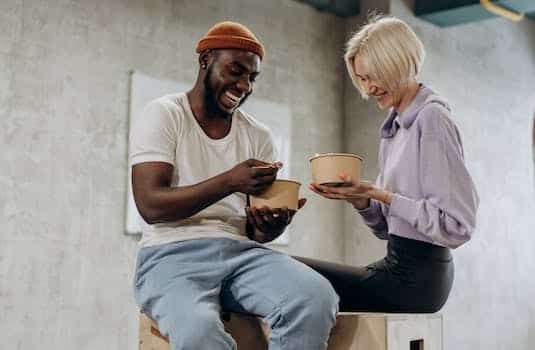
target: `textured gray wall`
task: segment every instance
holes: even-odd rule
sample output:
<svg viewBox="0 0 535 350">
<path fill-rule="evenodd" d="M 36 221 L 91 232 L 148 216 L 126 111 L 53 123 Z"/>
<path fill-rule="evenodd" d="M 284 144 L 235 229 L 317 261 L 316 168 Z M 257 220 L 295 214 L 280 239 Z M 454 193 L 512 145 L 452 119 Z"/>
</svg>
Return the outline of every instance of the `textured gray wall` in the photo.
<svg viewBox="0 0 535 350">
<path fill-rule="evenodd" d="M 251 27 L 266 45 L 267 57 L 254 96 L 289 105 L 293 116 L 292 174 L 305 184 L 309 181 L 307 157 L 316 152 L 341 151 L 341 136 L 343 73 L 341 59 L 344 24 L 334 17 L 319 13 L 305 5 L 290 0 L 174 1 L 103 1 L 41 1 L 1 0 L 0 5 L 0 113 L 2 120 L 0 143 L 3 164 L 0 168 L 0 332 L 2 349 L 134 349 L 137 335 L 136 315 L 130 283 L 137 241 L 124 236 L 129 70 L 137 69 L 157 77 L 193 82 L 196 70 L 195 43 L 214 23 L 224 19 L 238 20 Z M 311 199 L 307 209 L 296 220 L 288 252 L 343 261 L 343 220 L 339 204 Z"/>
<path fill-rule="evenodd" d="M 454 252 L 456 264 L 456 279 L 451 297 L 443 311 L 445 319 L 445 350 L 499 349 L 535 349 L 535 305 L 532 299 L 535 294 L 535 260 L 533 256 L 535 219 L 533 172 L 531 149 L 531 125 L 535 102 L 535 22 L 526 20 L 517 24 L 501 19 L 495 19 L 448 28 L 439 28 L 415 18 L 403 1 L 392 0 L 390 12 L 410 23 L 422 40 L 428 53 L 421 79 L 448 98 L 453 107 L 453 117 L 460 129 L 464 142 L 466 161 L 476 183 L 481 199 L 477 230 L 472 241 Z M 375 108 L 372 102 L 366 104 L 346 90 L 346 137 L 348 150 L 366 155 L 364 176 L 374 178 L 377 171 L 378 128 L 386 115 Z M 362 224 L 352 211 L 347 208 L 345 221 L 347 226 L 346 247 L 346 261 L 355 264 L 365 263 L 382 256 L 384 247 Z M 356 25 L 358 18 L 348 25 Z"/>
<path fill-rule="evenodd" d="M 154 76 L 193 82 L 195 74 L 194 42 L 216 21 L 233 18 L 250 26 L 266 44 L 268 54 L 254 95 L 290 106 L 294 121 L 293 138 L 292 173 L 305 184 L 309 180 L 307 159 L 312 153 L 345 150 L 365 155 L 364 177 L 372 180 L 376 173 L 377 131 L 384 116 L 373 104 L 362 103 L 346 78 L 341 59 L 344 33 L 356 28 L 357 19 L 342 21 L 290 0 L 228 0 L 222 5 L 209 0 L 197 1 L 43 1 L 1 0 L 0 5 L 0 114 L 3 124 L 0 137 L 3 165 L 0 169 L 0 331 L 3 349 L 134 349 L 137 335 L 135 312 L 130 285 L 136 241 L 123 235 L 128 107 L 129 70 L 137 69 Z M 478 232 L 473 241 L 456 251 L 457 279 L 452 297 L 445 309 L 446 349 L 530 349 L 535 347 L 535 313 L 528 297 L 535 294 L 533 248 L 533 174 L 530 151 L 530 122 L 534 107 L 535 31 L 532 21 L 513 24 L 499 19 L 441 30 L 413 18 L 401 2 L 365 0 L 385 12 L 391 11 L 412 23 L 429 50 L 423 78 L 449 98 L 455 108 L 455 118 L 463 134 L 467 158 L 482 198 Z M 288 252 L 357 264 L 381 257 L 385 246 L 362 227 L 353 210 L 306 195 L 312 200 L 296 220 Z"/>
<path fill-rule="evenodd" d="M 343 131 L 344 137 L 345 151 L 359 154 L 364 158 L 361 177 L 370 181 L 374 181 L 377 174 L 377 160 L 379 141 L 378 137 L 380 126 L 385 116 L 385 112 L 381 111 L 374 102 L 365 102 L 354 87 L 346 72 L 344 84 L 344 110 L 345 114 Z M 345 240 L 346 241 L 344 254 L 346 262 L 356 265 L 363 265 L 382 257 L 386 246 L 384 242 L 375 238 L 370 232 L 351 205 L 344 204 L 344 225 L 346 231 Z M 361 5 L 361 14 L 357 17 L 346 19 L 346 41 L 364 23 L 369 13 L 386 14 L 390 13 L 390 0 L 362 0 Z"/>
</svg>

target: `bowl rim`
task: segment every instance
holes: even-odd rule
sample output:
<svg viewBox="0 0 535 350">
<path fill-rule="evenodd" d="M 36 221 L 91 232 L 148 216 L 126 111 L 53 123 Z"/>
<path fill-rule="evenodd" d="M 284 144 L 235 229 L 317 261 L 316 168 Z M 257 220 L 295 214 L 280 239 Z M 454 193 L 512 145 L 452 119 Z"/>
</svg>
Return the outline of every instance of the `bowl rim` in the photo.
<svg viewBox="0 0 535 350">
<path fill-rule="evenodd" d="M 275 182 L 285 182 L 294 183 L 300 186 L 302 185 L 301 182 L 293 180 L 285 179 L 275 179 L 274 183 Z"/>
<path fill-rule="evenodd" d="M 363 161 L 363 157 L 360 156 L 356 154 L 350 153 L 325 153 L 323 154 L 317 154 L 309 158 L 309 162 L 312 162 L 312 160 L 324 157 L 350 157 L 360 159 L 358 160 Z"/>
</svg>

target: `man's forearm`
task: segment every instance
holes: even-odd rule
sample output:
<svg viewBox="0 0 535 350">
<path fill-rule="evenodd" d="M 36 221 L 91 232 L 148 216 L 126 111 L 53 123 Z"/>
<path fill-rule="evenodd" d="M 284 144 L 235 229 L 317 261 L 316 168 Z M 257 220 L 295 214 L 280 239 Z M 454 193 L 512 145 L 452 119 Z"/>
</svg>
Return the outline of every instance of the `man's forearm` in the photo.
<svg viewBox="0 0 535 350">
<path fill-rule="evenodd" d="M 161 187 L 151 190 L 145 201 L 144 210 L 140 210 L 144 219 L 150 224 L 174 221 L 189 218 L 207 207 L 213 204 L 234 192 L 228 182 L 226 172 L 194 185 L 178 187 Z"/>
</svg>

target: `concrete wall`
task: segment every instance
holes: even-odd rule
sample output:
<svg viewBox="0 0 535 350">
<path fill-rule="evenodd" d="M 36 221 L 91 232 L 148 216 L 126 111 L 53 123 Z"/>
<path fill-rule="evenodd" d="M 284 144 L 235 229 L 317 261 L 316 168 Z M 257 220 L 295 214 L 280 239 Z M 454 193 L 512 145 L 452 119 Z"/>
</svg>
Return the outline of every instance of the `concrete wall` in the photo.
<svg viewBox="0 0 535 350">
<path fill-rule="evenodd" d="M 345 151 L 361 155 L 364 159 L 361 171 L 362 178 L 374 182 L 378 171 L 377 160 L 379 145 L 379 129 L 387 113 L 380 110 L 375 103 L 364 101 L 354 86 L 346 71 L 344 87 L 344 137 Z M 347 203 L 344 207 L 344 220 L 346 233 L 345 238 L 345 262 L 355 265 L 365 265 L 372 261 L 382 258 L 386 247 L 385 242 L 377 239 L 368 229 L 352 206 Z M 361 14 L 353 18 L 346 19 L 346 41 L 365 22 L 369 13 L 386 14 L 390 13 L 390 0 L 375 1 L 371 0 L 362 0 L 361 5 Z"/>
<path fill-rule="evenodd" d="M 294 121 L 292 174 L 305 183 L 309 181 L 307 159 L 312 153 L 347 150 L 365 155 L 364 177 L 372 180 L 376 174 L 377 134 L 384 115 L 374 105 L 362 102 L 347 80 L 341 58 L 344 37 L 361 19 L 339 20 L 291 0 L 227 0 L 224 5 L 209 0 L 195 1 L 43 1 L 1 0 L 0 5 L 0 114 L 2 118 L 0 184 L 0 330 L 2 349 L 134 349 L 138 334 L 130 282 L 137 241 L 123 235 L 128 107 L 129 70 L 138 69 L 153 76 L 192 82 L 195 76 L 194 42 L 216 21 L 233 18 L 250 26 L 265 43 L 268 52 L 254 96 L 290 105 Z M 482 198 L 478 231 L 473 241 L 456 251 L 457 276 L 453 294 L 445 309 L 446 349 L 530 349 L 535 347 L 535 310 L 528 298 L 535 293 L 533 247 L 533 173 L 530 150 L 530 123 L 534 108 L 535 32 L 533 22 L 512 23 L 497 19 L 442 30 L 413 17 L 401 1 L 365 1 L 364 6 L 377 6 L 409 21 L 427 46 L 428 56 L 422 78 L 450 99 L 464 139 L 467 160 Z M 370 235 L 352 210 L 337 203 L 320 200 L 302 189 L 311 200 L 295 222 L 288 252 L 355 264 L 365 263 L 382 256 L 385 245 Z"/>
<path fill-rule="evenodd" d="M 456 278 L 451 297 L 443 311 L 445 319 L 445 350 L 489 349 L 535 349 L 535 306 L 532 299 L 535 294 L 535 260 L 533 256 L 535 217 L 533 170 L 531 143 L 531 126 L 535 102 L 535 22 L 526 20 L 520 23 L 512 23 L 502 19 L 495 19 L 448 28 L 438 28 L 414 17 L 405 3 L 398 0 L 391 0 L 390 13 L 409 22 L 423 42 L 428 53 L 421 80 L 446 96 L 453 106 L 453 116 L 462 133 L 467 164 L 474 178 L 481 200 L 476 233 L 472 241 L 455 251 Z M 346 90 L 346 137 L 348 150 L 366 155 L 365 177 L 374 178 L 377 171 L 376 157 L 378 145 L 377 131 L 386 114 L 377 110 L 373 103 L 365 103 Z M 376 240 L 351 210 L 346 209 L 346 260 L 356 265 L 382 257 L 384 251 L 383 243 Z M 347 25 L 354 25 L 361 19 L 354 19 Z"/>
<path fill-rule="evenodd" d="M 186 1 L 71 1 L 67 0 L 43 1 L 1 0 L 0 5 L 0 113 L 2 118 L 0 184 L 0 341 L 2 349 L 134 349 L 137 336 L 136 315 L 130 283 L 137 241 L 122 234 L 124 230 L 128 113 L 129 70 L 137 69 L 157 77 L 193 82 L 196 72 L 195 43 L 214 23 L 225 19 L 238 20 L 249 26 L 266 43 L 267 56 L 254 96 L 290 105 L 295 127 L 291 168 L 295 178 L 305 183 L 309 181 L 307 157 L 315 152 L 340 151 L 342 147 L 341 135 L 343 74 L 340 58 L 342 51 L 344 25 L 340 20 L 293 1 L 237 0 L 218 2 L 208 0 Z M 311 199 L 307 210 L 297 218 L 289 252 L 343 261 L 343 224 L 340 204 Z"/>
</svg>

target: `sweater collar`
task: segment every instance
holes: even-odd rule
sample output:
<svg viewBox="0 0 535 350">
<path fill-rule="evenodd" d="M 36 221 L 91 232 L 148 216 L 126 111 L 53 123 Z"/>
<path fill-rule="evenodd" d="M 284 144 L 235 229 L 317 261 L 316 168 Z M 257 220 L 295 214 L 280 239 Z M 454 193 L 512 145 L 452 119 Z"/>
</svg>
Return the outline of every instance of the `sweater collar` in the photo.
<svg viewBox="0 0 535 350">
<path fill-rule="evenodd" d="M 383 123 L 381 130 L 381 134 L 382 138 L 390 138 L 394 137 L 398 130 L 398 126 L 394 122 L 395 118 L 399 115 L 400 127 L 406 129 L 410 128 L 416 119 L 420 111 L 427 103 L 436 100 L 432 97 L 437 95 L 432 90 L 421 83 L 419 90 L 415 97 L 403 112 L 397 113 L 392 107 L 389 114 Z"/>
</svg>

